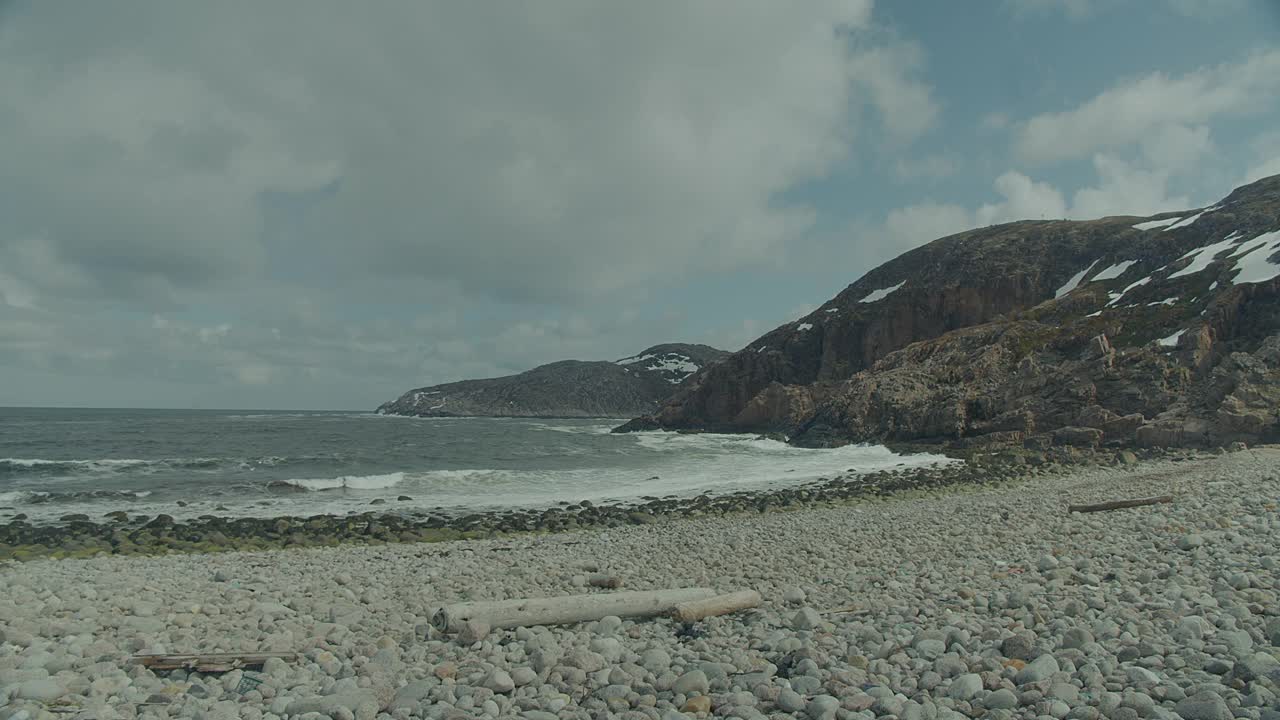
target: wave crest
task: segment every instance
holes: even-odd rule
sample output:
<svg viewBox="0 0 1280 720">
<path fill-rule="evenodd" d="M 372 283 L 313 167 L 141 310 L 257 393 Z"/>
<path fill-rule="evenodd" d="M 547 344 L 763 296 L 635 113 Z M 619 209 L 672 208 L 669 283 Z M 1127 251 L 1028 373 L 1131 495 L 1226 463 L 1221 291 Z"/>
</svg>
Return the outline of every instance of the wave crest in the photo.
<svg viewBox="0 0 1280 720">
<path fill-rule="evenodd" d="M 129 473 L 149 474 L 159 472 L 188 470 L 193 471 L 250 470 L 260 467 L 277 467 L 299 464 L 332 463 L 337 465 L 346 461 L 341 455 L 308 455 L 304 456 L 276 456 L 229 458 L 206 457 L 149 459 L 113 458 L 64 460 L 15 458 L 0 458 L 0 477 L 26 475 L 54 476 L 69 475 L 107 475 Z"/>
<path fill-rule="evenodd" d="M 273 481 L 267 487 L 278 490 L 318 491 L 341 490 L 376 490 L 394 487 L 402 483 L 406 474 L 402 472 L 396 472 L 387 474 L 363 476 L 345 476 L 333 478 L 301 479 L 293 479 Z"/>
<path fill-rule="evenodd" d="M 136 500 L 150 496 L 153 491 L 103 490 L 77 491 L 46 491 L 15 490 L 0 492 L 0 505 L 21 505 L 53 503 L 79 502 L 89 500 Z"/>
</svg>

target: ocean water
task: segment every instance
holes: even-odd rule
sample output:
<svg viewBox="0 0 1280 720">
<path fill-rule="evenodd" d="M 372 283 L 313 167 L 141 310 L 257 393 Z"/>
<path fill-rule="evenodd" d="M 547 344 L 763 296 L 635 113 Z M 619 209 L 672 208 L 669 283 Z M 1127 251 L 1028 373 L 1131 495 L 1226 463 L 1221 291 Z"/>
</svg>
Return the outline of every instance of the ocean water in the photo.
<svg viewBox="0 0 1280 720">
<path fill-rule="evenodd" d="M 34 521 L 52 521 L 65 514 L 84 513 L 96 520 L 109 511 L 193 517 L 205 514 L 244 516 L 343 514 L 373 509 L 384 513 L 423 510 L 458 512 L 516 507 L 547 507 L 562 502 L 624 502 L 646 496 L 688 496 L 803 483 L 837 474 L 946 462 L 945 458 L 928 455 L 899 456 L 878 445 L 819 450 L 801 449 L 756 436 L 654 432 L 615 435 L 608 432 L 623 420 L 554 420 L 467 418 L 419 419 L 361 413 L 0 408 L 0 522 L 22 512 Z M 387 503 L 370 506 L 379 497 Z"/>
</svg>

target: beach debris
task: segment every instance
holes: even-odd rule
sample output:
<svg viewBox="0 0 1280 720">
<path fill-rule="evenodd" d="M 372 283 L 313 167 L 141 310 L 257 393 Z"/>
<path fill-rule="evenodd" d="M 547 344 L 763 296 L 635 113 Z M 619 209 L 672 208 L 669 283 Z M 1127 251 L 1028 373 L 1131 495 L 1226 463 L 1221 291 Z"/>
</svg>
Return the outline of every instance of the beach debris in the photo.
<svg viewBox="0 0 1280 720">
<path fill-rule="evenodd" d="M 1095 504 L 1068 505 L 1068 513 L 1078 512 L 1083 513 L 1104 511 L 1165 503 L 1171 503 L 1174 498 L 1170 495 L 1141 498 L 1113 501 Z"/>
<path fill-rule="evenodd" d="M 870 614 L 871 610 L 859 605 L 852 605 L 850 606 L 824 611 L 824 614 L 839 614 L 862 615 Z"/>
<path fill-rule="evenodd" d="M 682 642 L 701 638 L 705 637 L 707 633 L 705 628 L 699 624 L 695 623 L 684 623 L 679 627 L 675 633 L 675 637 Z"/>
<path fill-rule="evenodd" d="M 263 683 L 264 679 L 260 674 L 244 672 L 236 688 L 236 692 L 240 695 L 244 695 L 255 690 Z"/>
<path fill-rule="evenodd" d="M 459 603 L 441 607 L 432 616 L 431 624 L 443 633 L 460 633 L 469 621 L 485 622 L 492 630 L 524 626 L 569 624 L 593 621 L 609 616 L 628 617 L 648 617 L 670 614 L 678 604 L 716 597 L 717 593 L 709 588 L 686 588 L 652 591 L 633 591 L 553 597 Z"/>
<path fill-rule="evenodd" d="M 477 620 L 471 620 L 466 622 L 458 633 L 458 640 L 463 643 L 468 645 L 473 644 L 482 640 L 489 634 L 491 627 L 483 621 Z"/>
<path fill-rule="evenodd" d="M 756 607 L 762 603 L 762 599 L 759 593 L 753 590 L 746 590 L 677 604 L 672 612 L 672 616 L 681 622 L 690 623 L 709 617 L 728 614 Z"/>
<path fill-rule="evenodd" d="M 148 654 L 131 656 L 131 660 L 153 670 L 193 670 L 203 673 L 229 672 L 233 670 L 248 667 L 262 666 L 268 659 L 275 658 L 290 662 L 297 658 L 297 653 L 264 652 L 266 653 L 220 653 L 171 655 L 165 654 Z"/>
</svg>

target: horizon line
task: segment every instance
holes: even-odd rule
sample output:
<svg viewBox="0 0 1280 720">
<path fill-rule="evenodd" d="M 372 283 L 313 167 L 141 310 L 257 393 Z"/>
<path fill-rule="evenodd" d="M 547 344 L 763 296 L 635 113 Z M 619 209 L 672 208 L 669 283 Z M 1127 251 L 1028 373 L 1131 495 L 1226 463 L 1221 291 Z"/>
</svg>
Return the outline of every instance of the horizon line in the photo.
<svg viewBox="0 0 1280 720">
<path fill-rule="evenodd" d="M 329 412 L 358 413 L 375 413 L 375 410 L 330 408 L 326 409 L 271 408 L 228 407 L 202 407 L 180 406 L 161 407 L 121 406 L 69 406 L 56 405 L 52 406 L 30 405 L 0 405 L 0 410 L 157 410 L 225 412 L 298 412 L 322 413 Z"/>
</svg>

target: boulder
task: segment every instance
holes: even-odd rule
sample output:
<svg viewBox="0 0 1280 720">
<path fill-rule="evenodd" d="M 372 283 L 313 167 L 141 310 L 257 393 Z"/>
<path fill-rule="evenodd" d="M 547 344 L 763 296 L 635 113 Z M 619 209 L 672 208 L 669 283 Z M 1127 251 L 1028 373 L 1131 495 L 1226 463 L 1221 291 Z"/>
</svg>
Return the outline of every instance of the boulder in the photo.
<svg viewBox="0 0 1280 720">
<path fill-rule="evenodd" d="M 1092 448 L 1101 444 L 1103 437 L 1103 431 L 1095 428 L 1085 427 L 1067 426 L 1053 431 L 1052 436 L 1055 445 Z"/>
</svg>

